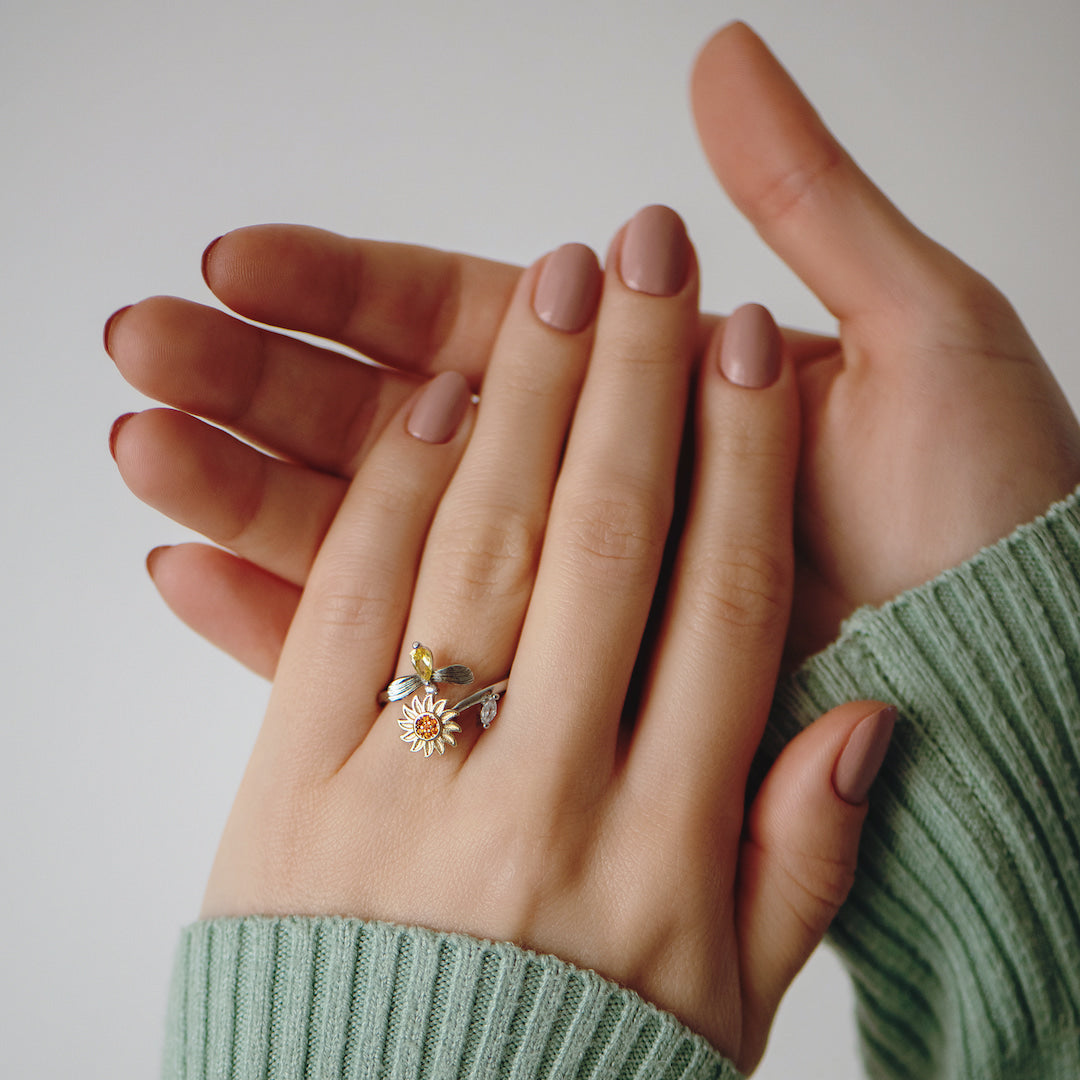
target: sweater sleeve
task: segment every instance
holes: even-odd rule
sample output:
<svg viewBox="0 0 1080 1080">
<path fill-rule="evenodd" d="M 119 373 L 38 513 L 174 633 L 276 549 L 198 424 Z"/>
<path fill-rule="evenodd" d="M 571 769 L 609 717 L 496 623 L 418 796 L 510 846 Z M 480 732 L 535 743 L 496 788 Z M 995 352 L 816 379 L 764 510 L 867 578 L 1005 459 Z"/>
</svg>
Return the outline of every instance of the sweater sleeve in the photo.
<svg viewBox="0 0 1080 1080">
<path fill-rule="evenodd" d="M 1077 1080 L 1080 1062 L 1080 495 L 961 566 L 881 607 L 856 612 L 835 644 L 811 660 L 779 689 L 761 760 L 767 764 L 796 732 L 836 703 L 871 696 L 897 704 L 901 713 L 890 754 L 871 796 L 856 885 L 830 932 L 855 981 L 863 1057 L 872 1078 L 935 1080 Z M 674 1018 L 590 972 L 504 944 L 350 919 L 249 919 L 198 922 L 183 933 L 170 996 L 164 1075 L 167 1080 L 218 1078 L 464 1077 L 738 1078 L 733 1067 Z"/>
<path fill-rule="evenodd" d="M 793 734 L 829 707 L 854 698 L 873 697 L 898 705 L 901 718 L 884 768 L 871 794 L 856 883 L 830 934 L 854 979 L 863 1059 L 872 1078 L 958 1079 L 1080 1078 L 1080 499 L 1076 494 L 974 559 L 880 608 L 856 611 L 836 643 L 804 665 L 779 691 L 763 755 L 770 759 Z"/>
<path fill-rule="evenodd" d="M 251 918 L 200 921 L 182 932 L 170 993 L 163 1075 L 166 1080 L 355 1080 L 362 1078 L 548 1078 L 587 1077 L 596 1080 L 739 1080 L 739 1074 L 703 1039 L 632 992 L 554 958 L 526 952 L 511 945 L 383 923 L 334 918 Z"/>
</svg>

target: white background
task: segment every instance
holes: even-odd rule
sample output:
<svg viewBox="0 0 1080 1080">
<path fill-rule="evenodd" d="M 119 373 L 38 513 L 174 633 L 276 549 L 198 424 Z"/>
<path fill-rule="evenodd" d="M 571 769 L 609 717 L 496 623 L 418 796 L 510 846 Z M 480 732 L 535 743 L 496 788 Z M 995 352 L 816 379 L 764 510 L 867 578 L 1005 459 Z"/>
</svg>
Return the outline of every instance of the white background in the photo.
<svg viewBox="0 0 1080 1080">
<path fill-rule="evenodd" d="M 266 687 L 172 621 L 141 567 L 148 548 L 184 538 L 183 530 L 136 503 L 116 476 L 105 443 L 112 418 L 146 403 L 118 377 L 100 344 L 101 325 L 112 309 L 159 291 L 210 301 L 198 270 L 207 241 L 235 225 L 296 220 L 356 235 L 411 240 L 524 262 L 571 238 L 599 247 L 642 204 L 661 200 L 681 209 L 699 246 L 707 307 L 764 299 L 786 323 L 828 330 L 826 314 L 727 206 L 697 150 L 686 102 L 686 79 L 694 51 L 719 24 L 742 16 L 766 37 L 858 159 L 925 229 L 985 272 L 1012 298 L 1076 403 L 1080 377 L 1072 346 L 1080 245 L 1076 176 L 1080 157 L 1080 7 L 1075 0 L 1011 0 L 762 0 L 662 3 L 651 0 L 417 0 L 336 2 L 6 0 L 0 8 L 0 218 L 4 492 L 2 502 L 4 707 L 1 714 L 0 1019 L 5 1076 L 135 1078 L 156 1073 L 167 976 L 177 929 L 195 915 L 212 854 L 265 702 Z M 845 977 L 833 958 L 819 953 L 784 1007 L 761 1078 L 859 1076 Z"/>
</svg>

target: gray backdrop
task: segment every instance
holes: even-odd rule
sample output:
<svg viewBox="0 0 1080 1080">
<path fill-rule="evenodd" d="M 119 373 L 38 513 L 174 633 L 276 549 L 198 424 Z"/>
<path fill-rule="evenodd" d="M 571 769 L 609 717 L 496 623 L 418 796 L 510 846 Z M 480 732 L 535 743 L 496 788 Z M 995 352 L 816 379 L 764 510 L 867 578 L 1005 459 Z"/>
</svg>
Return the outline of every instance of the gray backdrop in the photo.
<svg viewBox="0 0 1080 1080">
<path fill-rule="evenodd" d="M 1080 14 L 1076 0 L 993 0 L 760 0 L 666 3 L 626 0 L 337 2 L 5 0 L 0 18 L 0 144 L 3 370 L 3 717 L 0 721 L 3 831 L 0 984 L 4 1073 L 12 1077 L 136 1078 L 155 1074 L 170 957 L 178 927 L 195 916 L 211 856 L 264 706 L 266 687 L 172 621 L 141 567 L 148 548 L 185 538 L 182 530 L 136 503 L 115 474 L 105 443 L 113 417 L 146 404 L 117 376 L 99 343 L 102 321 L 116 307 L 160 291 L 208 300 L 198 269 L 203 244 L 233 226 L 264 221 L 300 221 L 358 235 L 411 240 L 524 262 L 566 239 L 603 247 L 619 224 L 645 202 L 666 201 L 684 212 L 703 262 L 704 303 L 717 309 L 764 299 L 786 323 L 828 330 L 827 315 L 727 206 L 698 152 L 686 103 L 687 70 L 697 47 L 718 24 L 742 16 L 766 36 L 855 155 L 919 224 L 990 276 L 1013 300 L 1077 403 L 1080 380 L 1070 338 L 1080 255 L 1077 196 Z M 820 951 L 784 1006 L 761 1077 L 857 1077 L 847 981 L 834 958 Z"/>
</svg>

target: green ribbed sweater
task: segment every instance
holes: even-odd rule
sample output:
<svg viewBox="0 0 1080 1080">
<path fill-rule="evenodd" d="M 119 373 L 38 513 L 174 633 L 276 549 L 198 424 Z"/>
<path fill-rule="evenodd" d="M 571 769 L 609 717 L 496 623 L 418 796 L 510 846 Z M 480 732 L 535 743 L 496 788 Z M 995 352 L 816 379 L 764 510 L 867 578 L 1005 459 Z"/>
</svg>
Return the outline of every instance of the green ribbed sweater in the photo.
<svg viewBox="0 0 1080 1080">
<path fill-rule="evenodd" d="M 887 762 L 871 794 L 856 885 L 830 933 L 855 982 L 864 1062 L 871 1078 L 1080 1079 L 1080 496 L 1075 495 L 1039 520 L 935 580 L 878 609 L 862 609 L 849 620 L 837 642 L 810 661 L 780 689 L 762 756 L 767 762 L 798 729 L 834 704 L 872 696 L 898 705 L 901 716 Z M 560 961 L 502 944 L 355 919 L 248 919 L 200 922 L 183 931 L 170 996 L 164 1071 L 167 1080 L 399 1077 L 642 1078 L 736 1078 L 738 1073 L 699 1037 L 636 995 Z"/>
</svg>

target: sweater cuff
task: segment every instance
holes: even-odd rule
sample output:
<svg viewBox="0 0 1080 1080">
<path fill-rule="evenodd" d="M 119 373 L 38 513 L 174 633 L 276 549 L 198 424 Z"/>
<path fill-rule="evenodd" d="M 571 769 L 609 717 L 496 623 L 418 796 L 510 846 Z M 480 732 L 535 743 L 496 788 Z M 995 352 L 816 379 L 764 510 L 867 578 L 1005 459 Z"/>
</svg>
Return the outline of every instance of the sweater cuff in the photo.
<svg viewBox="0 0 1080 1080">
<path fill-rule="evenodd" d="M 778 692 L 764 753 L 767 758 L 821 713 L 847 700 L 872 697 L 898 705 L 900 715 L 888 757 L 871 795 L 856 883 L 830 934 L 854 976 L 864 1057 L 873 1077 L 1080 1077 L 1080 580 L 1080 499 L 1076 494 L 966 563 L 876 609 L 861 609 L 850 618 L 837 642 L 804 665 Z"/>
<path fill-rule="evenodd" d="M 231 1080 L 378 1077 L 563 1077 L 738 1080 L 740 1074 L 705 1041 L 668 1014 L 592 972 L 506 944 L 376 922 L 336 918 L 245 918 L 202 921 L 183 930 L 170 992 L 163 1077 L 167 1080 Z"/>
</svg>

